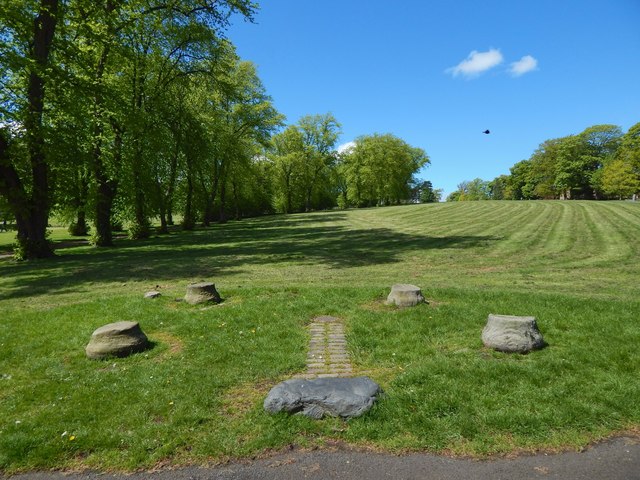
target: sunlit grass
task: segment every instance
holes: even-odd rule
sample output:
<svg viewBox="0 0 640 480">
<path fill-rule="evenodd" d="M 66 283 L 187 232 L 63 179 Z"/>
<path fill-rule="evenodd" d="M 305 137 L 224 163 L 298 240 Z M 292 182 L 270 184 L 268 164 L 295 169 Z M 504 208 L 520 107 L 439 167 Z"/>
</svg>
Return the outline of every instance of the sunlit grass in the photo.
<svg viewBox="0 0 640 480">
<path fill-rule="evenodd" d="M 113 250 L 64 245 L 55 259 L 28 263 L 0 262 L 0 468 L 8 472 L 32 468 L 73 467 L 132 469 L 168 461 L 175 464 L 250 455 L 289 444 L 322 445 L 331 438 L 391 450 L 419 450 L 477 455 L 543 448 L 577 448 L 614 432 L 637 427 L 640 422 L 640 382 L 636 378 L 640 368 L 638 312 L 640 206 L 629 202 L 557 202 L 486 202 L 409 206 L 252 219 L 188 233 L 175 233 L 139 243 L 119 238 Z M 303 369 L 308 339 L 304 326 L 316 315 L 336 315 L 345 321 L 350 352 L 357 371 L 368 372 L 386 391 L 369 415 L 347 422 L 266 415 L 260 406 L 269 387 Z M 501 354 L 483 348 L 479 335 L 489 313 L 535 315 L 549 347 L 525 356 Z M 137 320 L 154 344 L 152 350 L 124 359 L 98 362 L 85 359 L 84 348 L 94 328 L 118 320 Z M 213 280 L 225 301 L 216 307 L 193 307 L 178 301 L 188 282 Z M 420 285 L 430 304 L 401 310 L 382 304 L 393 282 Z M 143 294 L 154 287 L 164 293 L 158 300 L 144 300 Z"/>
</svg>

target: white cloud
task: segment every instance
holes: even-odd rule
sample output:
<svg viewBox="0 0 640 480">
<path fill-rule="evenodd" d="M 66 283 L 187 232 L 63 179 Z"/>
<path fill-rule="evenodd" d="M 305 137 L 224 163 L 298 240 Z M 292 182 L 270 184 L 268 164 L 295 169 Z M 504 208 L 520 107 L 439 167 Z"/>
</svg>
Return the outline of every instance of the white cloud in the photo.
<svg viewBox="0 0 640 480">
<path fill-rule="evenodd" d="M 342 154 L 343 153 L 348 153 L 355 148 L 356 143 L 353 141 L 351 141 L 340 145 L 337 149 L 338 153 Z"/>
<path fill-rule="evenodd" d="M 485 52 L 472 51 L 467 58 L 454 67 L 449 68 L 444 72 L 450 73 L 455 77 L 459 75 L 462 75 L 468 78 L 473 78 L 503 62 L 503 57 L 501 53 L 498 49 L 491 49 Z"/>
<path fill-rule="evenodd" d="M 519 61 L 511 63 L 509 71 L 513 76 L 517 77 L 529 72 L 537 70 L 538 61 L 533 56 L 527 55 L 522 57 Z"/>
</svg>

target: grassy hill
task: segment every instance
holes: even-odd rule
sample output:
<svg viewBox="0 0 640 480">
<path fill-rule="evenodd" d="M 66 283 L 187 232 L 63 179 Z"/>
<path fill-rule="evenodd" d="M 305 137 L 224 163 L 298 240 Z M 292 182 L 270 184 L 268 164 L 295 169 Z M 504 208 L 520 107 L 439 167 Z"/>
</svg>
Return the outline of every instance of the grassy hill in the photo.
<svg viewBox="0 0 640 480">
<path fill-rule="evenodd" d="M 188 233 L 177 233 L 137 243 L 122 239 L 109 251 L 66 245 L 53 260 L 19 264 L 0 259 L 0 470 L 56 467 L 137 468 L 167 461 L 176 464 L 248 455 L 289 444 L 322 445 L 331 440 L 393 450 L 422 450 L 477 455 L 539 449 L 576 448 L 615 432 L 637 430 L 640 423 L 640 381 L 640 322 L 640 204 L 628 202 L 536 202 L 447 203 L 318 213 L 250 219 Z M 387 393 L 368 415 L 348 422 L 333 419 L 316 422 L 304 418 L 266 415 L 260 405 L 270 386 L 304 369 L 308 335 L 304 327 L 317 315 L 335 315 L 345 320 L 350 353 L 356 368 L 380 382 Z M 479 335 L 489 313 L 535 315 L 549 347 L 525 356 L 496 353 L 483 348 Z M 87 361 L 83 350 L 94 328 L 119 320 L 136 320 L 156 345 L 146 353 L 107 362 Z M 213 280 L 226 302 L 216 307 L 193 307 L 177 302 L 188 283 Z M 381 304 L 393 283 L 413 283 L 421 287 L 430 304 L 403 310 Z M 156 301 L 143 300 L 143 293 L 157 287 L 164 295 Z"/>
</svg>

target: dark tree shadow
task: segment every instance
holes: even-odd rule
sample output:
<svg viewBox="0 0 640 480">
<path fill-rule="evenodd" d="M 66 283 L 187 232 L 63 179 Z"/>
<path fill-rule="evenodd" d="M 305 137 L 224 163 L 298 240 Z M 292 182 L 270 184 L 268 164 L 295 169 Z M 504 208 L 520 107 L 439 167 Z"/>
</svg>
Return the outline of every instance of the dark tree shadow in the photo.
<svg viewBox="0 0 640 480">
<path fill-rule="evenodd" d="M 458 236 L 432 237 L 403 233 L 385 228 L 363 229 L 350 229 L 343 225 L 331 226 L 326 224 L 346 219 L 345 213 L 297 216 L 278 216 L 234 222 L 205 229 L 159 236 L 145 241 L 117 240 L 115 248 L 107 249 L 80 248 L 58 249 L 58 256 L 53 259 L 22 264 L 7 262 L 0 263 L 0 272 L 4 278 L 11 279 L 0 294 L 0 299 L 44 293 L 59 293 L 82 290 L 84 282 L 105 283 L 136 280 L 160 283 L 167 280 L 179 278 L 218 278 L 242 272 L 245 266 L 274 264 L 285 262 L 302 265 L 320 264 L 337 269 L 395 263 L 407 252 L 437 249 L 462 249 L 485 245 L 499 238 L 483 236 Z"/>
</svg>

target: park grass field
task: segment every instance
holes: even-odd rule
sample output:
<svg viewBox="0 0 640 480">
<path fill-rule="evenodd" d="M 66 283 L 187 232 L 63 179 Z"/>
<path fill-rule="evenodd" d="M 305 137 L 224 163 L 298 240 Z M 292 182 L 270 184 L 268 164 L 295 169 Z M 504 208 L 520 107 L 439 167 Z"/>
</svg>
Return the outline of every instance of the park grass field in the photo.
<svg viewBox="0 0 640 480">
<path fill-rule="evenodd" d="M 312 447 L 344 443 L 359 447 L 397 452 L 418 451 L 477 456 L 539 450 L 576 449 L 616 433 L 640 431 L 640 204 L 629 202 L 491 202 L 487 201 L 405 206 L 257 218 L 135 242 L 120 238 L 112 250 L 65 245 L 54 259 L 24 263 L 0 259 L 0 472 L 47 468 L 123 470 L 219 461 L 262 454 L 292 445 Z M 261 409 L 264 396 L 274 384 L 304 370 L 308 335 L 305 326 L 317 315 L 334 315 L 345 321 L 349 351 L 356 371 L 368 373 L 386 392 L 368 415 L 349 421 L 268 415 Z M 508 355 L 484 349 L 479 336 L 489 313 L 536 316 L 548 347 L 526 355 Z M 155 348 L 125 359 L 90 361 L 84 357 L 84 347 L 96 327 L 119 320 L 138 320 Z M 421 287 L 429 303 L 409 310 L 382 305 L 393 283 L 412 283 Z M 224 301 L 220 306 L 191 306 L 178 302 L 188 283 L 213 280 Z M 164 295 L 156 300 L 143 300 L 144 292 L 158 288 Z M 0 234 L 0 250 L 9 248 L 9 234 Z"/>
</svg>

